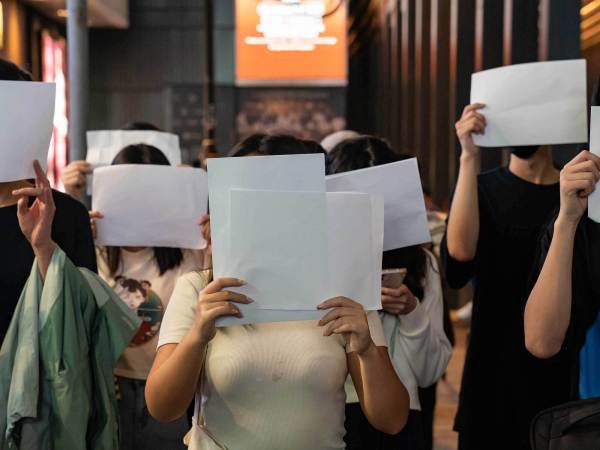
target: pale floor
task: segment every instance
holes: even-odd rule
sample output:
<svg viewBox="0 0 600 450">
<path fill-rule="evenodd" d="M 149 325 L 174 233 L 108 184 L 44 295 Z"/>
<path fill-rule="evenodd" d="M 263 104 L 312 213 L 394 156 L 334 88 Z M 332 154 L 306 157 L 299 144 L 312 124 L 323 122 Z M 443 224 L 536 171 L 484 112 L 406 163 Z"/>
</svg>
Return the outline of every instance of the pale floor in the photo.
<svg viewBox="0 0 600 450">
<path fill-rule="evenodd" d="M 457 450 L 457 433 L 452 431 L 454 418 L 456 414 L 460 384 L 465 355 L 468 329 L 469 328 L 455 324 L 456 343 L 451 361 L 450 361 L 446 377 L 438 383 L 437 404 L 434 428 L 435 450 Z"/>
</svg>

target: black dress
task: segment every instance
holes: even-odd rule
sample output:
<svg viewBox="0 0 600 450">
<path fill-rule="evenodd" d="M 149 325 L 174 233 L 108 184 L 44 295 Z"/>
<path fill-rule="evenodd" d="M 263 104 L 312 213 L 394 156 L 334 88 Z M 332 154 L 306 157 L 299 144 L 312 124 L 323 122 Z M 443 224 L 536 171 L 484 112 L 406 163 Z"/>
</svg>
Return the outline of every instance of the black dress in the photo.
<svg viewBox="0 0 600 450">
<path fill-rule="evenodd" d="M 23 288 L 31 272 L 34 256 L 30 245 L 21 231 L 18 222 L 16 205 L 0 208 L 0 345 L 4 339 Z M 53 239 L 67 255 L 75 265 L 97 271 L 95 250 L 89 224 L 89 218 L 86 208 L 80 203 L 67 195 L 53 191 L 56 210 L 52 233 Z"/>
<path fill-rule="evenodd" d="M 523 310 L 529 294 L 531 273 L 536 265 L 536 256 L 539 238 L 559 204 L 559 185 L 537 185 L 518 178 L 506 168 L 499 168 L 479 176 L 478 185 L 480 220 L 480 232 L 475 260 L 465 263 L 454 260 L 448 253 L 446 239 L 442 242 L 442 264 L 449 286 L 459 289 L 472 280 L 475 288 L 470 336 L 465 363 L 455 428 L 459 433 L 459 446 L 460 450 L 529 449 L 528 440 L 529 425 L 534 414 L 557 401 L 553 396 L 545 397 L 547 384 L 540 378 L 552 362 L 538 360 L 528 353 L 524 344 Z"/>
</svg>

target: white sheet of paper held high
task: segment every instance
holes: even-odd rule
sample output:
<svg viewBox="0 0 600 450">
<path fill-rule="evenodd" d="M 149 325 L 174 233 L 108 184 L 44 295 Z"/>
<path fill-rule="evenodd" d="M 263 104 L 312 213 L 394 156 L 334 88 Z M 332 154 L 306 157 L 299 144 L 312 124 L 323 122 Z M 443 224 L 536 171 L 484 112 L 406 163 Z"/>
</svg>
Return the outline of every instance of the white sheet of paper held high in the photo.
<svg viewBox="0 0 600 450">
<path fill-rule="evenodd" d="M 249 305 L 238 305 L 243 315 L 243 318 L 227 317 L 218 319 L 217 326 L 221 327 L 225 326 L 262 323 L 310 320 L 317 320 L 324 316 L 327 312 L 318 310 L 284 310 L 258 309 L 254 303 Z M 355 208 L 360 204 L 349 205 L 354 214 L 364 217 L 370 215 L 371 227 L 371 259 L 361 258 L 361 263 L 368 261 L 373 265 L 367 272 L 374 274 L 380 273 L 382 256 L 384 219 L 384 202 L 382 197 L 370 196 L 370 212 L 359 211 Z M 340 246 L 344 236 L 351 236 L 351 241 L 346 246 L 352 249 L 357 236 L 352 232 L 333 235 L 339 230 L 340 225 L 334 224 L 328 227 L 331 244 L 337 240 L 336 246 Z M 372 303 L 373 308 L 366 305 L 366 309 L 380 309 L 380 301 L 381 281 L 380 277 L 375 276 L 373 285 L 367 289 L 372 289 L 372 300 L 370 299 L 364 303 Z M 352 263 L 344 262 L 340 264 L 330 260 L 330 264 L 337 267 L 338 271 L 343 271 L 348 267 L 352 268 Z M 353 213 L 349 212 L 335 215 L 335 208 L 328 209 L 328 217 L 334 216 L 341 220 Z M 352 297 L 359 299 L 360 294 L 353 294 L 345 286 L 343 292 Z M 332 204 L 331 200 L 332 196 L 338 196 L 346 194 L 328 193 L 328 206 Z M 327 295 L 337 290 L 330 283 Z M 333 275 L 331 279 L 336 278 L 344 283 L 343 278 L 339 275 Z M 347 278 L 356 277 L 354 273 L 346 274 Z M 343 258 L 344 254 L 340 251 L 339 255 Z M 352 286 L 353 282 L 349 281 L 348 286 Z M 363 244 L 369 240 L 362 240 Z M 337 202 L 338 207 L 342 204 Z"/>
<path fill-rule="evenodd" d="M 492 69 L 472 74 L 471 103 L 482 103 L 487 106 L 480 111 L 486 117 L 487 125 L 484 135 L 474 135 L 474 141 L 478 146 L 491 147 L 578 143 L 587 141 L 587 94 L 586 61 L 582 59 L 521 64 Z"/>
<path fill-rule="evenodd" d="M 301 155 L 239 157 L 231 158 L 213 158 L 208 160 L 209 195 L 211 222 L 211 236 L 214 277 L 227 276 L 226 263 L 229 250 L 230 204 L 230 190 L 235 189 L 297 191 L 308 191 L 325 192 L 325 167 L 324 156 L 319 154 Z"/>
<path fill-rule="evenodd" d="M 87 131 L 87 153 L 86 160 L 94 169 L 105 166 L 111 165 L 112 161 L 120 151 L 128 145 L 141 144 L 151 145 L 162 151 L 172 166 L 180 165 L 182 160 L 179 136 L 169 133 L 150 130 L 98 130 L 98 131 Z M 87 179 L 88 189 L 88 194 L 91 194 L 93 182 L 91 174 Z"/>
<path fill-rule="evenodd" d="M 97 221 L 97 241 L 98 245 L 121 246 L 143 246 L 200 249 L 206 246 L 197 220 L 207 211 L 208 189 L 206 172 L 200 169 L 153 165 L 116 165 L 99 168 L 95 170 L 93 189 L 93 209 L 102 213 L 105 217 Z"/>
<path fill-rule="evenodd" d="M 600 156 L 600 107 L 591 107 L 590 146 L 589 151 L 599 156 Z M 590 195 L 588 202 L 588 214 L 589 218 L 600 224 L 600 190 L 600 185 L 597 185 L 597 190 Z"/>
<path fill-rule="evenodd" d="M 33 166 L 33 161 L 37 159 L 44 169 L 46 167 L 48 151 L 52 135 L 55 106 L 56 89 L 54 83 L 7 81 L 0 81 L 0 153 L 2 160 L 0 167 L 0 182 L 7 182 L 25 179 L 35 178 Z"/>
<path fill-rule="evenodd" d="M 328 192 L 342 192 L 347 191 L 362 192 L 384 197 L 385 215 L 384 251 L 416 245 L 431 241 L 427 219 L 427 215 L 417 161 L 413 158 L 404 161 L 328 176 L 326 182 Z"/>
</svg>

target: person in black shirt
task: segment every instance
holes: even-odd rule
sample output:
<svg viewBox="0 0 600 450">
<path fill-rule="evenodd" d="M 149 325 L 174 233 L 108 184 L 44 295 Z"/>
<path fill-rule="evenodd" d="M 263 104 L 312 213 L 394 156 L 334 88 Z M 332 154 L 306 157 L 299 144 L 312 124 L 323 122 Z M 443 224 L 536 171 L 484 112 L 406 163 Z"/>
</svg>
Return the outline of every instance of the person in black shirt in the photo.
<svg viewBox="0 0 600 450">
<path fill-rule="evenodd" d="M 554 168 L 550 150 L 538 147 L 514 149 L 508 166 L 480 174 L 480 149 L 473 143 L 472 134 L 485 132 L 486 122 L 480 110 L 485 105 L 475 104 L 466 107 L 462 117 L 455 126 L 462 147 L 459 175 L 448 221 L 448 229 L 441 248 L 442 263 L 447 281 L 452 288 L 461 288 L 472 280 L 475 288 L 470 338 L 466 357 L 455 427 L 459 434 L 460 450 L 529 449 L 528 432 L 531 418 L 554 400 L 543 398 L 547 388 L 539 378 L 544 369 L 542 362 L 528 354 L 524 344 L 523 310 L 528 294 L 528 285 L 539 235 L 559 203 L 559 172 Z"/>
<path fill-rule="evenodd" d="M 600 225 L 587 217 L 588 197 L 596 188 L 596 184 L 600 179 L 600 158 L 584 150 L 565 166 L 561 174 L 561 204 L 556 220 L 551 223 L 541 241 L 539 277 L 529 297 L 525 311 L 525 341 L 528 350 L 535 356 L 559 362 L 562 367 L 561 379 L 555 380 L 555 389 L 561 392 L 565 402 L 578 398 L 579 353 L 585 341 L 588 328 L 593 325 L 600 309 Z"/>
<path fill-rule="evenodd" d="M 28 179 L 19 181 L 0 183 L 0 247 L 2 254 L 0 261 L 0 346 L 4 339 L 23 288 L 32 268 L 34 256 L 31 246 L 20 230 L 17 215 L 17 198 L 12 195 L 13 190 L 32 186 Z M 84 206 L 67 195 L 53 191 L 53 196 L 56 207 L 56 214 L 52 229 L 52 238 L 65 252 L 76 265 L 96 271 L 96 257 L 90 227 L 88 214 Z M 0 80 L 23 81 L 31 81 L 31 76 L 10 62 L 0 59 Z"/>
</svg>

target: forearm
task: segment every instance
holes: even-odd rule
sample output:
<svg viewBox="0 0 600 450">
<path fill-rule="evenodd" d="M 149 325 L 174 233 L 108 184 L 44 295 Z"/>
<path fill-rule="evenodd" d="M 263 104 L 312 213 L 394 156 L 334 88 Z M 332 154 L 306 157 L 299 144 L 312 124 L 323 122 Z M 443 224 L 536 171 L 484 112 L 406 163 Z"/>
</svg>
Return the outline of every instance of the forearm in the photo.
<svg viewBox="0 0 600 450">
<path fill-rule="evenodd" d="M 469 261 L 475 258 L 479 233 L 479 213 L 477 179 L 480 169 L 480 157 L 475 155 L 461 155 L 459 175 L 449 217 L 447 235 L 448 251 L 451 257 L 459 261 Z"/>
<path fill-rule="evenodd" d="M 408 418 L 410 400 L 406 389 L 398 377 L 391 363 L 385 347 L 377 347 L 373 346 L 362 355 L 356 355 L 352 364 L 356 365 L 352 371 L 355 386 L 359 385 L 357 389 L 363 410 L 370 423 L 379 430 L 389 434 L 397 434 L 402 430 Z M 359 373 L 356 378 L 355 371 Z"/>
<path fill-rule="evenodd" d="M 184 415 L 195 395 L 203 366 L 206 349 L 206 345 L 195 338 L 191 331 L 175 348 L 166 358 L 162 358 L 158 355 L 146 385 L 145 394 L 147 405 L 151 415 L 159 421 L 168 422 L 175 420 Z"/>
<path fill-rule="evenodd" d="M 37 247 L 33 247 L 34 254 L 35 256 L 42 280 L 45 280 L 48 268 L 50 264 L 55 250 L 57 246 L 52 240 L 46 244 Z"/>
<path fill-rule="evenodd" d="M 537 357 L 548 358 L 558 353 L 562 346 L 571 319 L 573 246 L 577 225 L 563 221 L 559 217 L 554 226 L 554 234 L 545 263 L 537 281 L 529 297 L 525 311 L 525 339 L 528 350 Z"/>
</svg>

